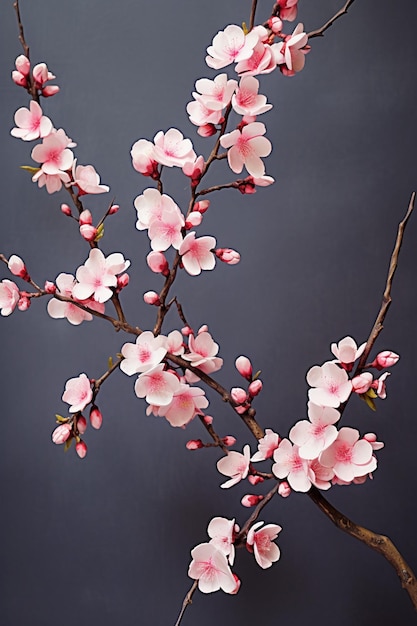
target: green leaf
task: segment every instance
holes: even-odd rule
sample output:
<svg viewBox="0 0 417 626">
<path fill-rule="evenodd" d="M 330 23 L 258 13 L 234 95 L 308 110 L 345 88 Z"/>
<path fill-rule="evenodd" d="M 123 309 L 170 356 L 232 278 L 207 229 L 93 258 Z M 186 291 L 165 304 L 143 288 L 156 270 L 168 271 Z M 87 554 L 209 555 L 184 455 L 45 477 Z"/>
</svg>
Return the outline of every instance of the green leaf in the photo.
<svg viewBox="0 0 417 626">
<path fill-rule="evenodd" d="M 255 374 L 252 379 L 253 381 L 257 379 L 260 375 L 261 374 L 261 370 L 258 370 Z"/>
<path fill-rule="evenodd" d="M 33 175 L 40 171 L 41 168 L 40 168 L 29 166 L 23 165 L 25 166 L 20 166 L 20 169 L 27 171 Z"/>
<path fill-rule="evenodd" d="M 372 398 L 367 393 L 365 394 L 361 394 L 360 397 L 364 400 L 367 405 L 371 410 L 376 411 L 376 406 Z"/>
<path fill-rule="evenodd" d="M 245 22 L 242 22 L 242 30 L 243 30 L 245 35 L 247 35 L 249 32 L 249 30 Z"/>
<path fill-rule="evenodd" d="M 56 414 L 55 417 L 57 422 L 63 424 L 61 423 L 66 423 L 68 422 L 70 418 L 66 417 L 66 418 L 58 414 Z"/>
<path fill-rule="evenodd" d="M 71 437 L 67 439 L 64 444 L 64 452 L 67 452 L 70 448 L 72 444 L 73 438 L 74 437 Z"/>
<path fill-rule="evenodd" d="M 110 370 L 113 366 L 113 359 L 111 355 L 108 359 L 108 369 Z"/>
<path fill-rule="evenodd" d="M 97 230 L 97 234 L 95 238 L 94 239 L 95 242 L 99 241 L 104 235 L 104 224 L 100 224 L 100 225 Z"/>
</svg>

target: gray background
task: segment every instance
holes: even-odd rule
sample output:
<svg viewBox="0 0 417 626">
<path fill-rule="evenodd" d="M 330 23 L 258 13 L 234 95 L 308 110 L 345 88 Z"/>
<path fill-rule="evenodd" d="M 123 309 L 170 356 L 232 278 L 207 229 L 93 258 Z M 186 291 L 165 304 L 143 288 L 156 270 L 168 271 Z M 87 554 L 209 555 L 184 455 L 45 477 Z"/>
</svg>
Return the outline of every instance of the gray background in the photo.
<svg viewBox="0 0 417 626">
<path fill-rule="evenodd" d="M 183 275 L 175 289 L 193 326 L 208 323 L 226 364 L 217 377 L 227 387 L 241 384 L 232 364 L 237 354 L 248 354 L 266 384 L 256 403 L 260 422 L 285 436 L 293 423 L 305 415 L 307 368 L 330 358 L 328 345 L 348 334 L 364 342 L 378 309 L 395 232 L 416 183 L 415 144 L 416 3 L 362 0 L 313 47 L 303 72 L 291 80 L 277 73 L 261 78 L 262 90 L 275 108 L 263 118 L 275 150 L 265 163 L 278 184 L 246 197 L 230 190 L 216 196 L 199 232 L 216 235 L 219 245 L 234 247 L 242 253 L 242 262 L 234 267 L 220 266 L 197 279 Z M 55 413 L 66 411 L 61 397 L 65 380 L 84 371 L 95 377 L 105 370 L 108 355 L 115 354 L 126 339 L 99 320 L 78 327 L 48 318 L 44 300 L 1 321 L 2 391 L 1 481 L 1 624 L 5 626 L 102 625 L 173 624 L 190 581 L 187 576 L 190 548 L 206 539 L 206 524 L 216 514 L 244 521 L 248 512 L 238 503 L 248 486 L 221 491 L 215 451 L 186 452 L 185 441 L 203 435 L 198 421 L 175 431 L 162 419 L 145 416 L 145 404 L 133 395 L 133 380 L 117 372 L 99 394 L 105 421 L 101 432 L 87 432 L 88 456 L 83 462 L 49 442 Z M 196 79 L 214 74 L 204 64 L 205 49 L 219 28 L 248 19 L 250 0 L 194 1 L 22 0 L 21 8 L 34 63 L 44 61 L 56 75 L 62 93 L 44 102 L 45 112 L 79 144 L 75 151 L 80 163 L 93 163 L 123 208 L 109 223 L 102 248 L 107 254 L 117 250 L 132 260 L 131 287 L 121 295 L 129 320 L 149 329 L 154 311 L 142 303 L 141 294 L 162 284 L 144 265 L 149 239 L 135 229 L 132 201 L 149 183 L 131 168 L 129 151 L 133 142 L 175 125 L 195 141 L 196 151 L 206 154 L 211 141 L 199 139 L 184 112 Z M 415 623 L 415 613 L 395 574 L 381 557 L 334 528 L 306 496 L 294 493 L 288 500 L 275 499 L 260 519 L 281 524 L 281 562 L 262 572 L 251 555 L 239 551 L 235 569 L 243 582 L 238 596 L 197 594 L 183 625 L 275 624 L 361 626 Z M 388 382 L 388 398 L 374 415 L 354 398 L 343 420 L 364 432 L 375 431 L 386 444 L 373 483 L 330 490 L 328 498 L 354 520 L 391 536 L 412 566 L 416 567 L 415 444 L 417 433 L 414 393 L 417 368 L 416 217 L 409 226 L 385 331 L 377 347 L 396 350 L 403 356 Z M 9 136 L 14 111 L 29 100 L 9 79 L 15 56 L 21 53 L 11 1 L 1 0 L 1 114 L 0 135 L 2 195 L 0 250 L 22 255 L 37 282 L 55 278 L 60 271 L 73 272 L 88 252 L 73 223 L 62 216 L 58 208 L 66 193 L 50 195 L 34 186 L 18 165 L 29 163 L 31 146 Z M 237 450 L 251 439 L 231 411 L 210 394 L 211 408 L 219 432 L 238 436 Z M 301 1 L 300 16 L 310 31 L 339 9 L 342 0 Z M 181 204 L 188 198 L 183 176 L 168 171 L 165 190 Z M 212 182 L 231 179 L 224 162 L 218 165 Z M 99 216 L 107 196 L 85 202 Z M 271 2 L 259 1 L 259 21 L 266 18 Z M 165 330 L 177 327 L 175 315 L 170 316 Z"/>
</svg>

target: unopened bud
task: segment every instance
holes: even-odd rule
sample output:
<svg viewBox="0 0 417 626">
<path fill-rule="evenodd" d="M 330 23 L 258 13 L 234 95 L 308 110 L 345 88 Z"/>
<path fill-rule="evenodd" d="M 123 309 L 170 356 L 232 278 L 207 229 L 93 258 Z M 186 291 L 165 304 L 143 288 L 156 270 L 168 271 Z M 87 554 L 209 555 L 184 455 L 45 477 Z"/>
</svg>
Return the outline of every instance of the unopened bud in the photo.
<svg viewBox="0 0 417 626">
<path fill-rule="evenodd" d="M 108 212 L 108 215 L 112 215 L 118 212 L 120 207 L 116 204 L 115 204 L 111 206 Z"/>
<path fill-rule="evenodd" d="M 73 214 L 69 205 L 65 203 L 62 203 L 60 208 L 62 213 L 67 216 L 71 216 Z"/>
<path fill-rule="evenodd" d="M 93 226 L 89 224 L 82 224 L 79 229 L 81 235 L 85 240 L 89 242 L 94 241 L 97 235 L 97 229 Z"/>
<path fill-rule="evenodd" d="M 399 355 L 391 351 L 386 350 L 382 352 L 377 355 L 371 366 L 379 370 L 386 368 L 391 367 L 397 363 L 399 359 Z"/>
<path fill-rule="evenodd" d="M 30 298 L 25 295 L 21 294 L 21 296 L 18 302 L 17 306 L 20 311 L 25 311 L 30 307 L 31 303 Z"/>
<path fill-rule="evenodd" d="M 30 281 L 30 278 L 23 260 L 17 255 L 12 255 L 8 261 L 8 268 L 10 272 L 14 275 L 19 277 L 26 281 Z"/>
<path fill-rule="evenodd" d="M 34 81 L 37 83 L 37 87 L 39 87 L 43 85 L 48 79 L 48 69 L 45 63 L 39 63 L 33 67 L 33 73 L 32 71 Z"/>
<path fill-rule="evenodd" d="M 26 87 L 27 85 L 27 77 L 19 71 L 15 70 L 13 70 L 11 75 L 14 83 L 19 86 Z"/>
<path fill-rule="evenodd" d="M 15 63 L 16 70 L 18 70 L 22 75 L 27 76 L 28 76 L 30 72 L 30 62 L 28 58 L 24 55 L 20 55 L 16 58 Z"/>
<path fill-rule="evenodd" d="M 219 248 L 215 250 L 216 256 L 223 262 L 227 264 L 234 265 L 240 262 L 240 254 L 236 251 L 232 249 L 228 248 Z"/>
<path fill-rule="evenodd" d="M 373 377 L 371 373 L 367 372 L 363 372 L 363 373 L 357 376 L 352 379 L 352 387 L 354 392 L 358 394 L 365 394 L 369 390 L 371 386 L 373 381 Z"/>
<path fill-rule="evenodd" d="M 147 263 L 150 269 L 155 273 L 160 273 L 166 276 L 169 274 L 169 267 L 168 262 L 163 252 L 155 251 L 151 251 L 147 256 Z"/>
<path fill-rule="evenodd" d="M 210 205 L 210 201 L 208 200 L 203 200 L 199 201 L 194 204 L 193 211 L 197 211 L 203 214 L 207 211 Z"/>
<path fill-rule="evenodd" d="M 256 495 L 248 494 L 244 496 L 243 496 L 241 500 L 241 504 L 246 507 L 252 507 L 257 505 L 264 497 L 263 495 Z"/>
<path fill-rule="evenodd" d="M 45 291 L 49 294 L 54 294 L 56 291 L 56 286 L 53 282 L 49 281 L 46 281 L 44 285 L 44 291 Z"/>
<path fill-rule="evenodd" d="M 256 379 L 251 383 L 250 384 L 248 388 L 248 392 L 251 397 L 254 397 L 258 395 L 262 389 L 263 385 L 262 381 L 260 379 Z"/>
<path fill-rule="evenodd" d="M 198 127 L 197 132 L 201 137 L 208 137 L 212 136 L 216 134 L 217 130 L 214 124 L 208 123 Z"/>
<path fill-rule="evenodd" d="M 248 481 L 254 486 L 260 483 L 264 482 L 264 478 L 262 476 L 254 475 L 250 474 L 248 477 Z"/>
<path fill-rule="evenodd" d="M 247 393 L 244 389 L 237 387 L 236 388 L 232 388 L 230 394 L 234 402 L 238 404 L 242 404 L 246 402 L 247 398 Z"/>
<path fill-rule="evenodd" d="M 190 450 L 195 450 L 203 448 L 204 446 L 203 441 L 202 443 L 201 439 L 196 439 L 198 440 L 191 440 L 187 441 L 186 446 L 187 449 Z"/>
<path fill-rule="evenodd" d="M 291 493 L 291 488 L 288 483 L 287 481 L 282 481 L 284 482 L 280 483 L 278 490 L 278 494 L 285 498 L 289 496 Z"/>
<path fill-rule="evenodd" d="M 240 415 L 244 414 L 248 409 L 249 407 L 248 403 L 243 405 L 237 406 L 235 407 L 235 411 Z"/>
<path fill-rule="evenodd" d="M 84 434 L 87 428 L 87 422 L 84 416 L 80 415 L 77 419 L 77 429 L 80 435 Z"/>
<path fill-rule="evenodd" d="M 158 306 L 162 303 L 161 302 L 159 296 L 156 292 L 152 291 L 149 291 L 145 293 L 144 292 L 143 299 L 146 304 Z"/>
<path fill-rule="evenodd" d="M 222 438 L 222 441 L 225 445 L 230 447 L 236 443 L 236 438 L 232 436 L 226 436 Z"/>
<path fill-rule="evenodd" d="M 79 216 L 79 224 L 82 225 L 86 224 L 91 226 L 92 222 L 92 216 L 91 212 L 87 209 L 84 209 Z"/>
<path fill-rule="evenodd" d="M 268 25 L 271 30 L 274 34 L 278 34 L 282 31 L 283 23 L 278 17 L 271 17 L 268 21 Z"/>
<path fill-rule="evenodd" d="M 181 329 L 181 333 L 185 336 L 187 336 L 187 337 L 194 334 L 193 330 L 187 325 Z"/>
<path fill-rule="evenodd" d="M 239 356 L 235 362 L 235 366 L 237 370 L 241 375 L 241 376 L 245 378 L 249 381 L 252 381 L 253 368 L 250 360 L 245 356 Z"/>
<path fill-rule="evenodd" d="M 57 94 L 60 90 L 60 87 L 56 85 L 48 85 L 50 86 L 45 86 L 42 90 L 42 95 L 45 97 L 50 97 Z"/>
<path fill-rule="evenodd" d="M 72 427 L 70 424 L 62 424 L 57 427 L 52 433 L 52 439 L 53 443 L 59 445 L 64 443 L 69 437 L 71 433 Z"/>
<path fill-rule="evenodd" d="M 124 273 L 117 277 L 117 285 L 116 289 L 118 293 L 119 292 L 123 289 L 129 284 L 129 280 L 130 280 L 129 274 L 125 273 Z"/>
<path fill-rule="evenodd" d="M 84 441 L 80 440 L 80 441 L 76 443 L 75 448 L 77 455 L 82 459 L 86 456 L 87 452 L 87 446 Z"/>
<path fill-rule="evenodd" d="M 90 410 L 89 419 L 92 427 L 98 430 L 99 429 L 101 428 L 103 419 L 101 411 L 100 411 L 96 405 L 92 405 L 91 409 Z"/>
<path fill-rule="evenodd" d="M 205 415 L 203 419 L 204 423 L 207 425 L 211 425 L 213 422 L 213 417 L 208 415 Z"/>
<path fill-rule="evenodd" d="M 202 214 L 198 211 L 192 211 L 188 216 L 185 223 L 185 228 L 188 229 L 199 226 L 201 224 L 202 220 Z"/>
<path fill-rule="evenodd" d="M 242 181 L 238 181 L 237 183 L 237 187 L 242 194 L 252 194 L 256 193 L 256 190 L 254 182 L 252 177 L 248 177 L 248 178 Z"/>
</svg>

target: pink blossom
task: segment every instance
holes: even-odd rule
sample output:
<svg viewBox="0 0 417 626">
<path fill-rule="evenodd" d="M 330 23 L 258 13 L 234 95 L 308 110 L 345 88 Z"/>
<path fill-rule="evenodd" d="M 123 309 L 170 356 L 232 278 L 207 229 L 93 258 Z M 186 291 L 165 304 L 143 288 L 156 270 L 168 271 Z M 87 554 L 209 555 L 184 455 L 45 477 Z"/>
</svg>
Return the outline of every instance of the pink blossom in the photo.
<svg viewBox="0 0 417 626">
<path fill-rule="evenodd" d="M 166 133 L 159 131 L 154 138 L 154 158 L 161 164 L 170 167 L 176 166 L 183 167 L 187 161 L 193 161 L 197 158 L 193 148 L 192 143 L 190 139 L 185 139 L 180 131 L 174 128 L 170 128 Z"/>
<path fill-rule="evenodd" d="M 176 375 L 163 369 L 165 365 L 161 364 L 148 371 L 141 374 L 138 378 L 135 384 L 135 392 L 137 397 L 141 398 L 145 397 L 146 401 L 150 404 L 160 407 L 168 405 L 172 402 L 174 394 L 180 387 L 180 383 Z"/>
<path fill-rule="evenodd" d="M 368 391 L 372 384 L 373 380 L 373 375 L 368 372 L 364 372 L 354 377 L 351 381 L 352 385 L 352 389 L 355 393 L 360 394 L 364 394 Z"/>
<path fill-rule="evenodd" d="M 366 346 L 366 342 L 362 344 L 359 348 L 353 338 L 348 336 L 341 340 L 340 340 L 338 344 L 334 343 L 331 344 L 331 350 L 334 355 L 347 371 L 351 371 L 354 362 L 361 356 L 364 351 Z"/>
<path fill-rule="evenodd" d="M 19 277 L 26 281 L 30 281 L 30 277 L 28 273 L 24 262 L 19 256 L 15 255 L 10 255 L 8 262 L 8 268 L 10 272 L 14 275 Z"/>
<path fill-rule="evenodd" d="M 382 442 L 377 441 L 377 435 L 374 433 L 368 433 L 363 436 L 363 438 L 371 444 L 373 451 L 375 451 L 379 450 L 383 448 L 385 444 Z"/>
<path fill-rule="evenodd" d="M 391 367 L 397 363 L 399 359 L 399 355 L 391 351 L 387 350 L 379 353 L 376 357 L 371 366 L 379 370 L 389 367 Z"/>
<path fill-rule="evenodd" d="M 242 131 L 237 129 L 222 136 L 220 140 L 222 147 L 229 148 L 227 155 L 229 165 L 233 172 L 240 173 L 245 165 L 249 174 L 255 177 L 263 176 L 265 172 L 265 167 L 263 162 L 260 157 L 265 157 L 270 154 L 272 147 L 270 141 L 266 138 L 262 136 L 266 131 L 265 125 L 259 122 L 253 122 L 243 127 Z"/>
<path fill-rule="evenodd" d="M 171 246 L 178 250 L 183 242 L 182 229 L 185 223 L 184 217 L 174 203 L 175 209 L 170 207 L 164 206 L 158 219 L 152 219 L 149 225 L 148 234 L 151 241 L 151 246 L 154 251 L 165 251 Z"/>
<path fill-rule="evenodd" d="M 321 366 L 313 366 L 308 372 L 306 378 L 309 385 L 315 389 L 309 389 L 309 398 L 314 404 L 337 408 L 339 405 L 347 400 L 352 390 L 352 384 L 347 375 L 346 371 L 333 362 L 326 362 Z"/>
<path fill-rule="evenodd" d="M 215 250 L 216 257 L 220 259 L 223 262 L 230 265 L 234 265 L 240 262 L 240 253 L 235 250 L 228 248 L 219 248 Z"/>
<path fill-rule="evenodd" d="M 65 423 L 67 424 L 62 424 L 55 428 L 52 434 L 52 440 L 54 444 L 60 445 L 67 441 L 71 434 L 72 428 L 71 424 Z"/>
<path fill-rule="evenodd" d="M 100 184 L 100 176 L 92 165 L 82 166 L 84 165 L 76 165 L 77 160 L 75 158 L 72 169 L 73 177 L 73 184 L 78 186 L 79 190 L 79 195 L 90 194 L 99 194 L 108 192 L 110 188 L 106 185 Z"/>
<path fill-rule="evenodd" d="M 232 478 L 219 486 L 223 488 L 228 488 L 236 484 L 248 476 L 250 461 L 250 445 L 245 445 L 243 449 L 243 454 L 235 451 L 228 452 L 230 453 L 217 462 L 217 468 L 220 473 Z"/>
<path fill-rule="evenodd" d="M 167 349 L 171 354 L 178 355 L 182 355 L 184 351 L 184 347 L 182 334 L 178 330 L 174 330 L 169 333 L 167 337 L 166 344 Z"/>
<path fill-rule="evenodd" d="M 216 239 L 211 236 L 205 236 L 196 238 L 196 233 L 193 231 L 186 235 L 186 236 L 179 247 L 179 253 L 182 257 L 182 262 L 186 271 L 191 275 L 195 276 L 200 274 L 202 270 L 212 270 L 215 266 L 215 257 L 212 251 L 216 245 Z"/>
<path fill-rule="evenodd" d="M 223 553 L 210 543 L 203 543 L 198 545 L 191 551 L 192 561 L 189 567 L 188 573 L 189 577 L 198 581 L 198 588 L 203 593 L 211 593 L 221 589 L 227 593 L 233 593 L 236 588 L 236 582 Z"/>
<path fill-rule="evenodd" d="M 61 190 L 63 184 L 67 186 L 70 182 L 70 176 L 65 172 L 61 172 L 61 171 L 56 174 L 45 174 L 41 168 L 32 176 L 32 182 L 37 182 L 40 189 L 46 185 L 46 189 L 49 194 L 57 192 Z"/>
<path fill-rule="evenodd" d="M 63 401 L 71 405 L 69 409 L 70 413 L 76 413 L 83 410 L 92 400 L 93 394 L 90 381 L 86 374 L 82 373 L 78 377 L 70 379 L 66 382 L 65 389 L 62 398 Z"/>
<path fill-rule="evenodd" d="M 280 440 L 279 435 L 270 429 L 265 429 L 265 436 L 261 438 L 258 442 L 258 451 L 252 456 L 251 461 L 254 462 L 262 461 L 272 457 L 275 451 L 278 447 Z"/>
<path fill-rule="evenodd" d="M 274 542 L 279 533 L 282 529 L 280 525 L 272 524 L 264 525 L 264 521 L 259 521 L 250 528 L 247 535 L 247 545 L 253 547 L 254 555 L 258 564 L 262 569 L 266 569 L 272 566 L 273 563 L 279 560 L 280 556 L 280 551 L 278 547 Z"/>
<path fill-rule="evenodd" d="M 291 75 L 302 70 L 305 63 L 305 55 L 308 50 L 303 50 L 308 41 L 308 36 L 303 30 L 303 24 L 299 23 L 290 37 L 288 37 L 285 42 L 274 44 L 271 47 L 275 56 L 275 60 L 278 65 L 282 66 L 289 71 L 288 74 Z"/>
<path fill-rule="evenodd" d="M 372 386 L 376 391 L 377 394 L 380 399 L 385 399 L 386 397 L 386 385 L 385 381 L 386 379 L 390 374 L 390 372 L 385 372 L 378 378 L 380 379 L 375 380 Z"/>
<path fill-rule="evenodd" d="M 222 111 L 230 102 L 233 94 L 237 85 L 237 81 L 232 79 L 229 80 L 226 72 L 218 75 L 212 80 L 203 78 L 196 81 L 195 86 L 197 93 L 193 93 L 194 98 L 198 101 L 203 103 L 207 108 L 213 111 Z"/>
<path fill-rule="evenodd" d="M 183 355 L 183 358 L 191 364 L 206 373 L 211 373 L 220 369 L 224 360 L 216 356 L 219 349 L 219 344 L 215 343 L 210 333 L 205 331 L 198 333 L 196 339 L 192 333 L 189 337 L 189 352 Z"/>
<path fill-rule="evenodd" d="M 280 8 L 279 14 L 281 19 L 288 21 L 294 21 L 297 15 L 297 8 L 298 0 L 277 0 L 277 4 Z"/>
<path fill-rule="evenodd" d="M 42 164 L 41 168 L 43 173 L 47 175 L 59 175 L 67 170 L 71 169 L 74 157 L 73 152 L 67 147 L 69 142 L 68 138 L 62 128 L 43 138 L 42 144 L 36 145 L 33 149 L 31 155 L 33 160 Z"/>
<path fill-rule="evenodd" d="M 2 316 L 7 316 L 11 314 L 19 302 L 20 294 L 18 286 L 14 282 L 7 279 L 3 279 L 0 284 L 0 311 Z"/>
<path fill-rule="evenodd" d="M 240 27 L 236 25 L 229 25 L 224 30 L 216 34 L 212 41 L 212 45 L 207 48 L 208 55 L 205 60 L 208 66 L 215 69 L 220 69 L 232 63 L 246 59 L 250 57 L 254 48 L 258 41 L 258 36 L 256 32 L 252 31 L 246 35 Z"/>
<path fill-rule="evenodd" d="M 78 282 L 73 289 L 73 296 L 81 301 L 91 297 L 98 302 L 105 302 L 111 298 L 113 294 L 111 287 L 116 287 L 117 283 L 116 275 L 126 270 L 130 265 L 130 261 L 126 261 L 121 253 L 113 253 L 106 258 L 100 249 L 95 248 L 90 251 L 89 257 L 85 263 L 76 270 L 76 277 Z"/>
<path fill-rule="evenodd" d="M 67 302 L 61 301 L 53 297 L 48 303 L 47 308 L 48 313 L 52 318 L 57 319 L 66 318 L 72 325 L 78 325 L 84 321 L 91 321 L 93 316 L 89 312 L 85 311 L 72 302 Z M 60 273 L 56 280 L 56 284 L 59 294 L 76 300 L 73 296 L 73 289 L 76 283 L 74 276 L 70 274 Z M 82 301 L 77 301 L 98 312 L 103 313 L 105 309 L 105 305 L 90 299 Z"/>
<path fill-rule="evenodd" d="M 235 366 L 240 375 L 250 381 L 252 380 L 252 376 L 253 370 L 251 362 L 246 356 L 238 356 L 235 361 Z"/>
<path fill-rule="evenodd" d="M 274 458 L 275 462 L 272 467 L 272 471 L 276 477 L 282 479 L 287 478 L 289 484 L 294 491 L 305 492 L 309 490 L 314 479 L 314 475 L 309 466 L 308 461 L 300 457 L 298 446 L 292 445 L 288 439 L 283 439 L 280 443 L 278 448 L 274 452 Z"/>
<path fill-rule="evenodd" d="M 304 420 L 297 422 L 290 431 L 289 437 L 293 443 L 299 446 L 299 454 L 302 459 L 314 459 L 318 457 L 320 453 L 333 443 L 337 437 L 338 431 L 334 425 L 340 418 L 340 413 L 334 408 L 323 406 L 317 406 L 312 402 L 308 402 L 308 413 L 310 421 Z"/>
<path fill-rule="evenodd" d="M 172 198 L 166 194 L 162 194 L 156 189 L 150 188 L 144 190 L 143 194 L 135 198 L 134 205 L 137 211 L 138 220 L 135 227 L 139 230 L 149 229 L 153 223 L 157 226 L 158 222 L 165 222 L 169 236 L 170 228 L 169 224 L 173 224 L 174 234 L 171 233 L 171 238 L 176 238 L 178 232 L 184 225 L 184 218 L 179 208 Z M 156 240 L 158 232 L 154 232 L 154 237 Z M 163 227 L 161 227 L 163 236 Z"/>
<path fill-rule="evenodd" d="M 156 177 L 158 173 L 157 168 L 158 163 L 154 155 L 154 151 L 155 147 L 153 143 L 145 139 L 140 139 L 133 145 L 131 150 L 132 164 L 134 169 L 146 176 Z"/>
<path fill-rule="evenodd" d="M 364 439 L 359 440 L 359 432 L 355 429 L 347 427 L 340 428 L 337 438 L 331 446 L 322 452 L 319 459 L 321 464 L 326 467 L 332 468 L 337 478 L 348 483 L 357 477 L 363 476 L 376 469 L 377 463 L 370 443 Z"/>
<path fill-rule="evenodd" d="M 222 517 L 215 517 L 210 522 L 207 529 L 207 533 L 211 539 L 209 543 L 214 546 L 223 553 L 225 557 L 228 557 L 228 560 L 231 566 L 233 565 L 235 556 L 235 548 L 233 543 L 235 535 L 239 530 L 239 526 L 235 523 L 235 519 L 229 520 Z"/>
<path fill-rule="evenodd" d="M 275 57 L 270 45 L 259 40 L 258 42 L 253 50 L 252 55 L 247 59 L 240 61 L 236 66 L 236 72 L 250 76 L 272 72 L 276 67 Z"/>
<path fill-rule="evenodd" d="M 166 337 L 162 335 L 155 337 L 151 331 L 146 331 L 136 338 L 136 343 L 125 343 L 122 348 L 121 352 L 124 358 L 120 364 L 120 369 L 126 374 L 130 376 L 136 373 L 144 372 L 152 369 L 161 363 L 167 352 L 166 345 Z"/>
<path fill-rule="evenodd" d="M 320 463 L 319 458 L 317 458 L 309 461 L 310 468 L 314 474 L 314 480 L 311 482 L 319 489 L 324 490 L 328 490 L 332 486 L 332 482 L 331 482 L 334 478 L 334 472 L 332 468 L 325 467 Z"/>
<path fill-rule="evenodd" d="M 187 104 L 186 109 L 191 123 L 199 127 L 198 131 L 201 136 L 206 137 L 211 136 L 217 132 L 216 128 L 214 125 L 219 123 L 222 118 L 222 111 L 209 109 L 204 103 L 204 101 L 194 100 Z"/>
<path fill-rule="evenodd" d="M 287 481 L 282 481 L 279 486 L 278 490 L 278 494 L 282 497 L 284 498 L 288 497 L 291 493 L 291 488 L 288 483 Z"/>
<path fill-rule="evenodd" d="M 23 107 L 17 110 L 14 117 L 16 127 L 11 130 L 11 135 L 15 137 L 23 139 L 25 141 L 29 141 L 48 136 L 52 131 L 53 126 L 51 121 L 48 117 L 44 116 L 40 105 L 32 99 L 29 106 L 29 110 Z"/>
<path fill-rule="evenodd" d="M 173 427 L 184 427 L 198 414 L 202 413 L 201 409 L 207 408 L 209 404 L 204 391 L 197 387 L 191 387 L 187 384 L 180 383 L 179 387 L 175 392 L 172 400 L 169 405 L 160 407 L 158 414 L 165 417 Z"/>
<path fill-rule="evenodd" d="M 271 109 L 273 105 L 267 104 L 267 100 L 266 96 L 258 95 L 259 85 L 259 81 L 252 76 L 243 76 L 240 80 L 238 88 L 232 98 L 232 105 L 236 113 L 243 115 L 257 116 Z"/>
</svg>

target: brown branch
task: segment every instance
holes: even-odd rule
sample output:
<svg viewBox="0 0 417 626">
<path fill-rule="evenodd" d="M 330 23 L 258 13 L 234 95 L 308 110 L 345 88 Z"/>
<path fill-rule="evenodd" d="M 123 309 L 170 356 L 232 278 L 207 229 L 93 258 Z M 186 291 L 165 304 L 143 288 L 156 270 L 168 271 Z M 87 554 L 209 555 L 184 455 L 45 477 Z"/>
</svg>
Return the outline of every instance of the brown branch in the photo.
<svg viewBox="0 0 417 626">
<path fill-rule="evenodd" d="M 381 535 L 356 524 L 330 504 L 315 487 L 312 487 L 308 493 L 309 497 L 332 522 L 341 530 L 354 537 L 382 555 L 390 564 L 396 572 L 400 580 L 402 587 L 407 591 L 415 609 L 417 610 L 417 581 L 413 572 L 393 543 L 387 536 Z"/>
<path fill-rule="evenodd" d="M 19 35 L 18 37 L 23 49 L 25 55 L 30 62 L 30 50 L 25 38 L 23 25 L 20 13 L 19 0 L 15 0 L 13 5 L 16 15 L 18 25 Z M 31 70 L 28 77 L 29 87 L 26 89 L 34 101 L 36 101 L 39 105 L 40 101 L 39 95 L 34 82 Z"/>
<path fill-rule="evenodd" d="M 184 614 L 187 608 L 191 603 L 192 605 L 192 597 L 197 588 L 198 584 L 198 580 L 196 580 L 191 587 L 184 598 L 181 610 L 177 620 L 174 626 L 179 626 L 182 620 Z"/>
<path fill-rule="evenodd" d="M 325 34 L 323 33 L 332 26 L 334 22 L 348 12 L 349 7 L 352 5 L 355 0 L 347 0 L 344 6 L 331 18 L 323 25 L 319 28 L 308 33 L 308 39 L 311 39 L 315 37 L 321 37 Z"/>
<path fill-rule="evenodd" d="M 255 17 L 257 5 L 257 0 L 252 0 L 252 4 L 250 17 L 249 26 L 249 31 L 251 31 L 254 27 Z"/>
<path fill-rule="evenodd" d="M 235 540 L 235 545 L 244 544 L 246 540 L 246 536 L 248 531 L 250 527 L 257 519 L 259 515 L 262 510 L 270 501 L 274 497 L 278 490 L 280 483 L 281 482 L 277 482 L 271 490 L 267 494 L 259 503 L 240 531 Z"/>
</svg>

